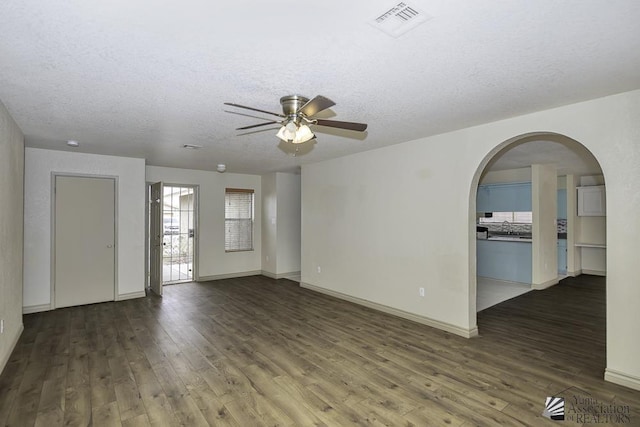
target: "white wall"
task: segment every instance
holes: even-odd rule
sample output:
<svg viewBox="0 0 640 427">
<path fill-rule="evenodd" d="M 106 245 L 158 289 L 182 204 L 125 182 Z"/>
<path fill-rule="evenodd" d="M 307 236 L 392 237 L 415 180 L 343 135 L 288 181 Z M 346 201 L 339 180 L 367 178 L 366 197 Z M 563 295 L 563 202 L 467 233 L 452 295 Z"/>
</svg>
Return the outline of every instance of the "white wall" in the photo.
<svg viewBox="0 0 640 427">
<path fill-rule="evenodd" d="M 580 250 L 575 247 L 577 227 L 577 194 L 576 187 L 577 177 L 574 175 L 567 175 L 564 180 L 564 185 L 567 190 L 567 274 L 570 276 L 576 276 L 580 274 L 581 268 L 581 255 Z"/>
<path fill-rule="evenodd" d="M 301 179 L 300 175 L 285 173 L 277 173 L 276 176 L 278 203 L 277 206 L 277 237 L 278 243 L 277 250 L 278 254 L 277 275 L 286 275 L 292 273 L 296 274 L 300 272 L 301 250 Z"/>
<path fill-rule="evenodd" d="M 557 186 L 558 190 L 567 188 L 567 177 L 566 175 L 564 176 L 558 176 L 557 179 Z"/>
<path fill-rule="evenodd" d="M 262 269 L 266 275 L 277 278 L 300 274 L 301 219 L 301 182 L 300 175 L 285 173 L 272 173 L 262 176 L 263 194 L 263 260 Z"/>
<path fill-rule="evenodd" d="M 24 142 L 23 134 L 2 103 L 0 101 L 0 319 L 4 321 L 4 331 L 0 336 L 0 373 L 2 372 L 15 345 L 23 329 L 22 314 L 23 260 L 23 184 L 24 162 Z"/>
<path fill-rule="evenodd" d="M 522 135 L 552 132 L 567 136 L 585 145 L 600 163 L 607 181 L 607 379 L 640 387 L 640 341 L 632 339 L 640 328 L 636 305 L 640 298 L 640 288 L 637 284 L 637 245 L 640 240 L 640 227 L 629 226 L 628 218 L 634 218 L 640 210 L 640 198 L 634 197 L 640 176 L 640 91 L 634 91 L 421 139 L 302 167 L 302 239 L 302 281 L 319 290 L 336 293 L 391 307 L 396 310 L 440 322 L 441 326 L 462 334 L 473 334 L 476 327 L 475 300 L 475 197 L 480 174 L 494 154 Z M 426 297 L 418 298 L 418 287 L 426 287 Z"/>
<path fill-rule="evenodd" d="M 392 146 L 302 167 L 302 282 L 313 287 L 363 300 L 436 321 L 449 330 L 472 334 L 476 319 L 471 320 L 468 313 L 469 247 L 469 187 L 479 161 L 471 163 L 468 150 L 454 148 L 456 140 L 442 142 L 437 139 L 427 139 Z M 419 297 L 419 287 L 425 288 L 425 297 Z"/>
<path fill-rule="evenodd" d="M 118 178 L 117 191 L 117 285 L 116 300 L 144 296 L 144 220 L 145 204 L 144 159 L 118 157 L 30 148 L 25 149 L 25 208 L 24 219 L 25 223 L 24 252 L 24 312 L 49 310 L 51 302 L 51 238 L 52 206 L 52 173 L 113 176 Z"/>
<path fill-rule="evenodd" d="M 557 247 L 557 174 L 555 166 L 535 164 L 531 166 L 532 172 L 532 210 L 533 220 L 532 235 L 533 239 L 532 248 L 532 288 L 537 289 L 543 289 L 558 282 Z"/>
<path fill-rule="evenodd" d="M 262 176 L 262 269 L 265 274 L 276 277 L 277 273 L 277 199 L 276 172 Z"/>
<path fill-rule="evenodd" d="M 512 183 L 513 182 L 531 182 L 532 178 L 532 174 L 531 167 L 522 168 L 496 171 L 488 171 L 484 173 L 480 180 L 480 184 Z"/>
<path fill-rule="evenodd" d="M 262 244 L 261 239 L 262 217 L 260 206 L 262 197 L 261 192 L 261 177 L 257 175 L 250 175 L 150 166 L 146 166 L 146 182 L 157 182 L 162 181 L 168 184 L 182 184 L 197 185 L 199 189 L 199 209 L 198 224 L 199 228 L 198 253 L 198 280 L 209 280 L 247 274 L 258 274 L 261 270 L 261 252 Z M 224 247 L 224 201 L 226 188 L 238 188 L 253 189 L 255 202 L 254 241 L 254 251 L 247 251 L 226 253 Z"/>
</svg>

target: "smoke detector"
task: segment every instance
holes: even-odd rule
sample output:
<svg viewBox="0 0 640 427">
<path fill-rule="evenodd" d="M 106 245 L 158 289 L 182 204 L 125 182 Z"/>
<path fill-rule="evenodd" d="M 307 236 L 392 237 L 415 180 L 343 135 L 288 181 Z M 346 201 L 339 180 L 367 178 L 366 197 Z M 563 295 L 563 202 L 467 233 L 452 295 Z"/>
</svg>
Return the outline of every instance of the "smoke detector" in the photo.
<svg viewBox="0 0 640 427">
<path fill-rule="evenodd" d="M 74 140 L 68 140 L 66 144 L 71 147 L 72 147 L 76 148 L 79 147 L 79 142 Z"/>
<path fill-rule="evenodd" d="M 218 164 L 216 170 L 221 173 L 225 172 L 226 170 L 226 165 L 224 164 Z"/>
</svg>

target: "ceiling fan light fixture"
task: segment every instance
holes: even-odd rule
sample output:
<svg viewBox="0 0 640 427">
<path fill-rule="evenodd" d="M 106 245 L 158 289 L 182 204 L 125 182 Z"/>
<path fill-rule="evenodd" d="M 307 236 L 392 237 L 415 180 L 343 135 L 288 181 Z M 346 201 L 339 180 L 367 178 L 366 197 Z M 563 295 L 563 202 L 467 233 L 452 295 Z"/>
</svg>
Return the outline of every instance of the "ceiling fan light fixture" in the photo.
<svg viewBox="0 0 640 427">
<path fill-rule="evenodd" d="M 290 142 L 290 139 L 287 137 L 290 135 L 285 135 L 285 131 L 286 132 L 288 133 L 285 126 L 282 126 L 277 133 L 276 136 L 280 139 L 286 142 Z"/>
<path fill-rule="evenodd" d="M 287 140 L 292 141 L 296 139 L 297 131 L 298 133 L 298 128 L 297 124 L 293 121 L 289 121 L 284 127 L 284 135 Z"/>
<path fill-rule="evenodd" d="M 307 125 L 303 124 L 303 125 L 299 126 L 298 130 L 296 133 L 296 137 L 293 142 L 294 143 L 303 143 L 315 138 L 315 135 Z"/>
<path fill-rule="evenodd" d="M 280 103 L 282 107 L 282 114 L 233 103 L 224 102 L 224 104 L 239 108 L 255 111 L 279 117 L 282 120 L 275 120 L 263 119 L 263 123 L 237 128 L 237 130 L 243 130 L 270 125 L 277 123 L 282 124 L 275 136 L 283 141 L 295 144 L 300 144 L 317 138 L 308 125 L 318 125 L 324 127 L 329 127 L 354 131 L 363 132 L 367 129 L 367 125 L 363 123 L 347 122 L 343 121 L 320 119 L 313 117 L 318 113 L 331 107 L 336 104 L 331 100 L 323 96 L 319 95 L 310 100 L 307 98 L 297 95 L 291 95 L 280 98 Z M 236 114 L 243 114 L 227 111 Z"/>
<path fill-rule="evenodd" d="M 285 142 L 289 142 L 294 144 L 298 144 L 303 143 L 315 138 L 315 136 L 311 130 L 308 125 L 297 125 L 295 122 L 291 121 L 280 128 L 276 136 Z"/>
</svg>

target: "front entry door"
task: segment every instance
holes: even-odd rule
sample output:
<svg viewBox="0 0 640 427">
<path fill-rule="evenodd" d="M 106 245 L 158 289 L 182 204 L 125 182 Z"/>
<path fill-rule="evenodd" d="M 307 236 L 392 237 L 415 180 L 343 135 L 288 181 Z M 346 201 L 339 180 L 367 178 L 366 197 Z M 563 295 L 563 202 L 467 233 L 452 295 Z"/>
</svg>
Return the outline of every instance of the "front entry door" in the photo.
<svg viewBox="0 0 640 427">
<path fill-rule="evenodd" d="M 165 184 L 163 188 L 163 211 L 162 215 L 163 229 L 162 279 L 163 285 L 194 281 L 194 275 L 195 259 L 196 225 L 197 187 L 189 185 L 179 185 Z"/>
<path fill-rule="evenodd" d="M 151 290 L 158 295 L 162 296 L 163 282 L 163 273 L 162 269 L 163 247 L 163 183 L 159 182 L 151 185 L 150 198 L 150 283 Z"/>
<path fill-rule="evenodd" d="M 115 300 L 115 179 L 109 178 L 55 176 L 55 214 L 54 237 L 55 241 L 54 254 L 54 304 L 57 308 Z"/>
</svg>

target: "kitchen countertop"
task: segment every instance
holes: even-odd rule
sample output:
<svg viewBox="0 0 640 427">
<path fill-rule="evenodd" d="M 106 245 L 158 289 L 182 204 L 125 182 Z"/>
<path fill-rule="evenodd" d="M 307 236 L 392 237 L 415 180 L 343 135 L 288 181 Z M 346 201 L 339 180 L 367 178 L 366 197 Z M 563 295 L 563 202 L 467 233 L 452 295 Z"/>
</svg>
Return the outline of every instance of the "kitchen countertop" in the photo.
<svg viewBox="0 0 640 427">
<path fill-rule="evenodd" d="M 492 234 L 487 237 L 478 237 L 477 240 L 503 241 L 511 242 L 515 242 L 532 243 L 532 236 L 528 234 L 508 234 Z M 559 240 L 566 240 L 567 236 L 566 233 L 558 233 L 557 238 Z M 582 244 L 576 243 L 575 247 L 576 246 L 598 247 L 590 244 Z"/>
<path fill-rule="evenodd" d="M 506 235 L 508 236 L 491 236 L 486 239 L 479 239 L 481 240 L 496 241 L 515 242 L 528 243 L 532 243 L 532 238 L 527 236 L 510 236 Z"/>
</svg>

